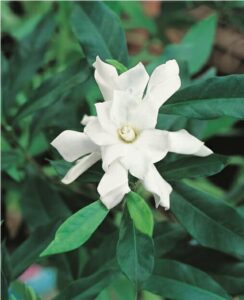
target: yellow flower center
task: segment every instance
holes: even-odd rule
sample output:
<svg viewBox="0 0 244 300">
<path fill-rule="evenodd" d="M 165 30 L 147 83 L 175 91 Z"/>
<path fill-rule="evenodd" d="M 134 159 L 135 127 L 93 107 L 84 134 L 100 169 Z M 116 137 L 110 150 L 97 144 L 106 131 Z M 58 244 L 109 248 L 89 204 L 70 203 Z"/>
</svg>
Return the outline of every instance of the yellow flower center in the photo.
<svg viewBox="0 0 244 300">
<path fill-rule="evenodd" d="M 137 137 L 137 133 L 134 128 L 133 128 L 129 125 L 125 125 L 118 130 L 118 134 L 121 140 L 127 143 L 132 143 Z"/>
</svg>

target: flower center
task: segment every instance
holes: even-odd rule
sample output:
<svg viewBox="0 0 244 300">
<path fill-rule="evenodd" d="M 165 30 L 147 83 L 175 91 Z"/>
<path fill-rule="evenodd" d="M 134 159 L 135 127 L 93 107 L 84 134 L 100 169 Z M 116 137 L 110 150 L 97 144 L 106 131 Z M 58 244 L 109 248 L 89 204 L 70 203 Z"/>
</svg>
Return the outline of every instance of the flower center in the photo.
<svg viewBox="0 0 244 300">
<path fill-rule="evenodd" d="M 124 142 L 129 143 L 133 142 L 137 137 L 137 134 L 135 130 L 129 125 L 125 125 L 119 129 L 118 132 L 119 137 L 124 141 Z"/>
</svg>

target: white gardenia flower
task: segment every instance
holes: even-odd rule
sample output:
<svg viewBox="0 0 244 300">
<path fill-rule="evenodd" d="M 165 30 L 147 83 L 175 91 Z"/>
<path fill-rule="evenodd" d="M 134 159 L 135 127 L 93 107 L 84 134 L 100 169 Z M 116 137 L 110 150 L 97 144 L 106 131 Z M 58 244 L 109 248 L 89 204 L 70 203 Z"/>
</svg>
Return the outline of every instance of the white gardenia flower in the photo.
<svg viewBox="0 0 244 300">
<path fill-rule="evenodd" d="M 77 160 L 75 166 L 71 168 L 62 181 L 66 184 L 70 183 L 101 158 L 105 173 L 98 186 L 98 191 L 101 200 L 108 209 L 117 205 L 130 190 L 128 182 L 128 172 L 140 180 L 146 189 L 154 195 L 156 206 L 160 205 L 168 209 L 170 205 L 169 198 L 172 188 L 159 174 L 154 164 L 164 158 L 168 152 L 201 156 L 209 156 L 212 152 L 204 143 L 183 129 L 175 132 L 155 129 L 159 107 L 179 89 L 181 83 L 179 75 L 179 68 L 176 60 L 171 60 L 157 67 L 153 72 L 150 78 L 144 67 L 141 63 L 120 75 L 112 65 L 104 63 L 97 57 L 95 64 L 95 78 L 104 98 L 105 102 L 95 104 L 98 116 L 85 116 L 81 123 L 85 125 L 84 133 L 67 130 L 63 132 L 51 143 L 68 162 Z"/>
</svg>

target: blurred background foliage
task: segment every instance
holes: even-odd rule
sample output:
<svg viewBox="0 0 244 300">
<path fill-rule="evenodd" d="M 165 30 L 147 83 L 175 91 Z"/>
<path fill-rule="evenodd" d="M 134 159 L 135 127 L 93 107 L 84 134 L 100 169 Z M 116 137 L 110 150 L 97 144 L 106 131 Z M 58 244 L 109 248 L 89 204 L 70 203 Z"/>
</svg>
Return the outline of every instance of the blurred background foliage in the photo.
<svg viewBox="0 0 244 300">
<path fill-rule="evenodd" d="M 134 299 L 134 288 L 127 279 L 119 277 L 110 285 L 110 278 L 115 275 L 103 267 L 115 256 L 118 228 L 122 214 L 119 208 L 114 209 L 100 228 L 84 246 L 68 253 L 40 259 L 39 255 L 51 241 L 59 225 L 74 212 L 98 198 L 93 177 L 101 174 L 100 166 L 96 166 L 70 186 L 62 186 L 58 174 L 63 174 L 65 167 L 58 154 L 50 146 L 50 141 L 65 129 L 82 130 L 80 122 L 84 114 L 95 114 L 94 103 L 102 98 L 93 78 L 92 63 L 96 55 L 113 58 L 130 67 L 141 61 L 146 64 L 149 74 L 158 64 L 175 57 L 180 65 L 183 88 L 216 76 L 244 73 L 244 1 L 186 1 L 182 2 L 152 1 L 107 1 L 103 3 L 77 3 L 70 1 L 1 1 L 2 45 L 1 61 L 2 65 L 2 189 L 3 271 L 2 282 L 3 290 L 2 299 L 7 299 L 7 285 L 14 291 L 11 299 L 38 299 L 35 292 L 44 299 L 51 299 L 73 281 L 73 291 L 83 291 L 85 296 L 76 299 Z M 243 122 L 229 116 L 211 120 L 188 119 L 183 116 L 161 113 L 158 122 L 158 128 L 174 130 L 185 128 L 204 140 L 213 152 L 230 156 L 228 165 L 220 174 L 205 178 L 187 178 L 186 182 L 228 202 L 244 215 L 244 165 Z M 157 257 L 175 259 L 206 271 L 232 295 L 237 296 L 244 294 L 244 263 L 224 253 L 201 246 L 175 220 L 171 212 L 155 211 L 150 200 L 156 222 L 154 232 Z M 163 299 L 148 292 L 141 292 L 140 299 L 150 300 Z M 42 286 L 32 282 L 37 274 L 42 274 Z M 68 292 L 54 299 L 74 299 Z M 26 282 L 35 290 L 15 281 L 22 274 L 22 282 Z M 168 156 L 165 163 L 170 163 L 175 157 Z M 87 277 L 87 282 L 79 281 L 82 277 Z M 29 269 L 30 275 L 22 273 Z"/>
</svg>

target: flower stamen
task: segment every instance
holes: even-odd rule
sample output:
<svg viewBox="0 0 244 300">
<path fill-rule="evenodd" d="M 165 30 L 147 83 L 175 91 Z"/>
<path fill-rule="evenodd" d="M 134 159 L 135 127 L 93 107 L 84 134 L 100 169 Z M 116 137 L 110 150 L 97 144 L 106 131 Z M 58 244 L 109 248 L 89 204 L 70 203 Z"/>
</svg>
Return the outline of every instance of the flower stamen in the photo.
<svg viewBox="0 0 244 300">
<path fill-rule="evenodd" d="M 129 125 L 126 125 L 122 126 L 119 130 L 118 128 L 118 133 L 119 137 L 123 142 L 130 143 L 134 142 L 137 137 L 137 134 L 136 130 Z"/>
</svg>

